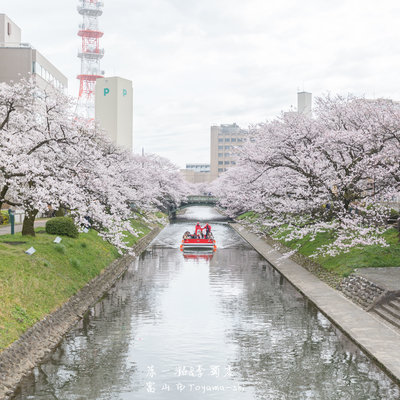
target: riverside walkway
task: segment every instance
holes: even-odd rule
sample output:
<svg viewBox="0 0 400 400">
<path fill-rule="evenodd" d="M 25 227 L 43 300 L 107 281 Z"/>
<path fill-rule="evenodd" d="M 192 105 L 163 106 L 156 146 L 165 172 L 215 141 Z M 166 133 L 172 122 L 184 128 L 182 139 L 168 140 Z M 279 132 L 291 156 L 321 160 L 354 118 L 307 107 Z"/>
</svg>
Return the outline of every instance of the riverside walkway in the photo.
<svg viewBox="0 0 400 400">
<path fill-rule="evenodd" d="M 5 225 L 7 226 L 0 226 L 0 235 L 6 235 L 11 233 L 11 226 L 9 225 Z M 44 227 L 47 221 L 47 219 L 45 220 L 41 220 L 35 221 L 35 228 L 40 227 Z M 15 233 L 21 232 L 22 230 L 22 224 L 16 224 L 15 227 Z"/>
<path fill-rule="evenodd" d="M 388 290 L 395 291 L 400 290 L 400 267 L 384 267 L 374 268 L 370 268 L 360 268 L 355 271 L 355 275 L 360 276 L 373 282 L 378 285 L 382 288 Z"/>
<path fill-rule="evenodd" d="M 259 253 L 307 298 L 318 307 L 321 312 L 349 337 L 373 359 L 395 380 L 400 384 L 400 334 L 396 330 L 362 309 L 346 298 L 341 293 L 324 283 L 301 266 L 290 259 L 282 258 L 282 254 L 275 250 L 263 239 L 248 231 L 239 224 L 232 222 L 231 226 Z"/>
</svg>

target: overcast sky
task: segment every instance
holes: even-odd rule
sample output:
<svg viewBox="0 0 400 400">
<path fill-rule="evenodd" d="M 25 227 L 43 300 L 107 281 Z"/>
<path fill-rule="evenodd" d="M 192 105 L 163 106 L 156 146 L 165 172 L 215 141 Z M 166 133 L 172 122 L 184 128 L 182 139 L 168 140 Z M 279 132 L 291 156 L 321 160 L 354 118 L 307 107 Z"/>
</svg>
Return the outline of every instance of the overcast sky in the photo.
<svg viewBox="0 0 400 400">
<path fill-rule="evenodd" d="M 400 100 L 400 40 L 399 36 L 400 6 L 396 0 L 175 0 L 104 0 L 104 12 L 99 24 L 105 33 L 100 45 L 106 50 L 101 65 L 107 76 L 118 76 L 132 80 L 134 89 L 134 146 L 137 153 L 144 147 L 145 151 L 163 155 L 182 167 L 188 162 L 209 162 L 210 125 L 236 122 L 245 129 L 250 124 L 264 121 L 295 105 L 297 90 L 306 90 L 317 96 L 328 92 L 390 98 Z M 78 90 L 78 81 L 76 77 L 80 70 L 80 61 L 76 55 L 81 41 L 77 34 L 81 18 L 77 11 L 78 0 L 0 0 L 0 13 L 6 13 L 22 30 L 22 41 L 31 43 L 63 72 L 69 79 L 69 93 L 76 97 Z"/>
</svg>

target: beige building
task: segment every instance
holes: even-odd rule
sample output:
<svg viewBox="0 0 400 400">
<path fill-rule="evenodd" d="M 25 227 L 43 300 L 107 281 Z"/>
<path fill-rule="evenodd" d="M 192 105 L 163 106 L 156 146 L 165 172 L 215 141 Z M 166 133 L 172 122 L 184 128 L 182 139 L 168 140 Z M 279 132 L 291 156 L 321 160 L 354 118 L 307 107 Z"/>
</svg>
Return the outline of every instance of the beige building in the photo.
<svg viewBox="0 0 400 400">
<path fill-rule="evenodd" d="M 63 91 L 67 91 L 68 83 L 67 78 L 51 63 L 39 52 L 29 44 L 21 42 L 21 29 L 9 18 L 4 14 L 0 14 L 0 82 L 16 82 L 23 78 L 27 78 L 32 77 L 40 88 L 46 89 L 49 85 Z"/>
<path fill-rule="evenodd" d="M 183 177 L 187 182 L 196 184 L 201 183 L 209 183 L 211 180 L 211 176 L 209 172 L 207 173 L 201 172 L 197 172 L 193 170 L 183 169 L 181 169 L 180 172 L 183 176 Z"/>
<path fill-rule="evenodd" d="M 133 151 L 133 96 L 132 81 L 118 77 L 111 77 L 109 78 L 100 78 L 96 80 L 95 103 L 95 119 L 99 124 L 100 128 L 105 130 L 110 137 L 113 143 L 128 150 Z"/>
<path fill-rule="evenodd" d="M 191 164 L 186 164 L 186 169 L 181 169 L 180 171 L 186 181 L 192 183 L 207 183 L 211 181 L 210 164 L 193 163 Z"/>
<path fill-rule="evenodd" d="M 240 128 L 236 123 L 232 124 L 225 124 L 218 126 L 211 126 L 210 160 L 210 165 L 211 181 L 217 178 L 228 169 L 236 165 L 237 151 L 248 138 L 248 131 Z"/>
</svg>

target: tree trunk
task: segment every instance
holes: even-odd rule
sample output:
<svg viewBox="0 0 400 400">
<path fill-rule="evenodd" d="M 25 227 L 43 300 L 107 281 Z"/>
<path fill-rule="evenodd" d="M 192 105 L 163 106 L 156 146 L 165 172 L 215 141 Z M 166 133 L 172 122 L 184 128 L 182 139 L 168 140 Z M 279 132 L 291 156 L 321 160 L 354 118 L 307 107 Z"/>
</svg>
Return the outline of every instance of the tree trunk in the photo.
<svg viewBox="0 0 400 400">
<path fill-rule="evenodd" d="M 5 197 L 9 187 L 6 185 L 5 185 L 1 188 L 0 195 L 0 211 L 5 203 Z"/>
<path fill-rule="evenodd" d="M 23 222 L 22 235 L 25 236 L 35 236 L 34 224 L 36 216 L 38 212 L 38 210 L 26 210 L 25 215 L 24 221 Z"/>
<path fill-rule="evenodd" d="M 349 211 L 350 205 L 350 200 L 347 199 L 346 196 L 345 194 L 343 202 L 345 210 L 348 211 Z"/>
<path fill-rule="evenodd" d="M 400 216 L 397 220 L 397 227 L 398 233 L 399 243 L 400 241 Z"/>
<path fill-rule="evenodd" d="M 64 217 L 65 215 L 65 209 L 63 207 L 59 207 L 61 208 L 58 208 L 55 214 L 56 217 Z"/>
</svg>

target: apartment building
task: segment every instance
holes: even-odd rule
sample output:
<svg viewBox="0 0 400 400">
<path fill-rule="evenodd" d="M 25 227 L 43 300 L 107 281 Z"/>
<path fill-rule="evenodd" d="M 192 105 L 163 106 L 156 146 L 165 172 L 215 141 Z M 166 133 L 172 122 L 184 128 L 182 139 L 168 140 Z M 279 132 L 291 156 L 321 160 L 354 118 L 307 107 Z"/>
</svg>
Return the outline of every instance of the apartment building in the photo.
<svg viewBox="0 0 400 400">
<path fill-rule="evenodd" d="M 237 155 L 237 151 L 244 143 L 248 137 L 248 131 L 241 128 L 235 123 L 231 124 L 224 124 L 217 126 L 211 126 L 210 160 L 210 166 L 211 180 L 218 178 L 223 172 L 236 165 Z"/>
</svg>

